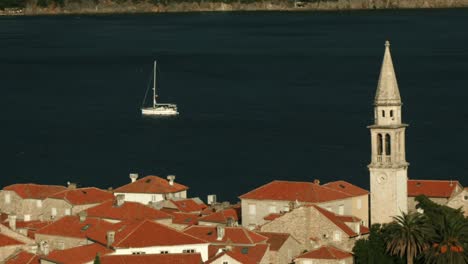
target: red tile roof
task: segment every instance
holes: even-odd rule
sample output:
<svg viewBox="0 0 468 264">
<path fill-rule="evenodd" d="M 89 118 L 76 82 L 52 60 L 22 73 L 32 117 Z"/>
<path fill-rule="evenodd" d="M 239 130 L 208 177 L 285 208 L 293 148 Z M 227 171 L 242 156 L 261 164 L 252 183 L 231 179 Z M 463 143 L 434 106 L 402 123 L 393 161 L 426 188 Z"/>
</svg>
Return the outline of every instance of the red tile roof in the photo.
<svg viewBox="0 0 468 264">
<path fill-rule="evenodd" d="M 5 264 L 39 264 L 39 256 L 35 254 L 30 253 L 25 251 L 21 251 L 16 254 L 9 257 L 5 260 Z"/>
<path fill-rule="evenodd" d="M 311 182 L 303 182 L 281 181 L 273 181 L 254 190 L 240 196 L 239 198 L 244 199 L 269 200 L 295 201 L 304 202 L 317 203 L 329 201 L 345 199 L 354 196 L 345 192 L 336 190 L 336 189 L 327 187 L 323 185 L 319 185 Z"/>
<path fill-rule="evenodd" d="M 260 243 L 265 242 L 268 238 L 246 229 L 242 227 L 225 227 L 225 232 L 224 236 L 221 240 L 217 240 L 217 226 L 195 226 L 195 225 L 185 229 L 183 232 L 191 235 L 198 238 L 211 243 L 220 243 L 224 244 L 228 242 L 228 241 L 233 244 L 248 244 L 252 245 Z"/>
<path fill-rule="evenodd" d="M 91 240 L 96 241 L 102 244 L 107 244 L 106 237 L 107 231 L 114 230 L 115 232 L 115 240 L 111 247 L 118 248 L 143 247 L 160 246 L 186 245 L 191 244 L 206 244 L 206 242 L 195 237 L 158 223 L 147 220 L 136 222 L 122 222 L 114 224 L 112 227 L 105 230 L 97 230 L 89 233 L 88 236 Z"/>
<path fill-rule="evenodd" d="M 51 185 L 25 184 L 14 184 L 9 186 L 4 187 L 3 190 L 7 190 L 16 192 L 21 198 L 26 199 L 44 199 L 58 192 L 62 191 L 67 188 L 63 186 Z"/>
<path fill-rule="evenodd" d="M 182 212 L 200 212 L 207 207 L 204 203 L 199 204 L 192 199 L 185 199 L 181 200 L 170 200 L 170 202 L 176 206 L 178 210 L 179 210 Z"/>
<path fill-rule="evenodd" d="M 272 213 L 268 215 L 263 218 L 264 220 L 271 221 L 283 215 L 284 214 L 276 213 Z"/>
<path fill-rule="evenodd" d="M 323 246 L 315 250 L 310 251 L 297 257 L 296 259 L 333 259 L 337 260 L 349 258 L 352 258 L 353 255 L 350 253 L 331 246 Z"/>
<path fill-rule="evenodd" d="M 152 219 L 150 220 L 165 219 L 172 218 L 173 216 L 169 214 L 150 207 L 136 202 L 131 202 L 127 201 L 119 206 L 115 205 L 115 201 L 108 201 L 101 204 L 86 210 L 88 217 L 93 217 L 106 219 L 119 220 L 135 220 Z"/>
<path fill-rule="evenodd" d="M 323 215 L 327 218 L 344 232 L 348 235 L 348 236 L 353 237 L 360 235 L 358 234 L 347 225 L 346 225 L 344 220 L 349 219 L 350 219 L 350 216 L 342 216 L 334 214 L 334 213 L 315 205 L 311 205 L 315 208 Z"/>
<path fill-rule="evenodd" d="M 65 200 L 72 205 L 97 204 L 109 200 L 113 199 L 114 197 L 113 193 L 93 187 L 86 187 L 88 188 L 69 189 L 62 191 L 51 196 L 49 198 Z"/>
<path fill-rule="evenodd" d="M 60 219 L 36 231 L 36 235 L 39 234 L 59 236 L 67 237 L 82 238 L 86 238 L 88 233 L 92 231 L 101 230 L 107 230 L 112 227 L 112 223 L 107 222 L 107 221 L 94 218 L 86 218 L 82 223 L 78 216 L 65 216 Z"/>
<path fill-rule="evenodd" d="M 120 187 L 114 190 L 115 193 L 156 193 L 160 194 L 173 193 L 183 191 L 188 189 L 188 187 L 174 182 L 171 186 L 168 181 L 164 179 L 157 176 L 147 176 L 134 182 Z"/>
<path fill-rule="evenodd" d="M 4 234 L 0 233 L 0 247 L 10 246 L 15 245 L 23 245 L 24 243 L 13 238 Z"/>
<path fill-rule="evenodd" d="M 455 191 L 458 186 L 461 191 L 462 187 L 458 181 L 442 180 L 408 180 L 407 189 L 408 187 L 408 197 L 415 197 L 419 195 L 424 195 L 428 197 L 441 198 L 450 198 Z"/>
<path fill-rule="evenodd" d="M 201 257 L 200 253 L 188 253 L 186 254 L 182 253 L 180 254 L 156 254 L 134 255 L 107 255 L 100 258 L 101 264 L 129 264 L 133 263 L 144 264 L 197 264 L 203 263 Z"/>
<path fill-rule="evenodd" d="M 366 190 L 345 181 L 339 180 L 341 181 L 336 181 L 327 183 L 322 186 L 324 186 L 330 188 L 347 193 L 353 196 L 357 196 L 366 195 L 370 192 Z"/>
<path fill-rule="evenodd" d="M 283 245 L 290 236 L 290 234 L 286 233 L 282 233 L 264 232 L 259 232 L 259 234 L 268 238 L 267 242 L 270 246 L 270 251 L 278 251 Z"/>
<path fill-rule="evenodd" d="M 234 259 L 243 264 L 259 264 L 262 259 L 267 252 L 269 247 L 268 244 L 260 244 L 253 246 L 249 247 L 241 246 L 234 246 L 230 251 L 226 251 L 217 255 L 210 259 L 204 264 L 212 263 L 221 257 L 227 255 Z"/>
<path fill-rule="evenodd" d="M 41 257 L 41 259 L 52 261 L 55 263 L 80 264 L 90 262 L 94 260 L 97 254 L 101 256 L 113 252 L 113 251 L 98 243 L 91 244 L 63 250 L 57 250 L 53 251 L 46 256 Z"/>
<path fill-rule="evenodd" d="M 171 212 L 169 213 L 173 216 L 172 223 L 175 224 L 180 224 L 189 226 L 198 224 L 198 214 L 190 213 L 175 212 Z"/>
<path fill-rule="evenodd" d="M 232 218 L 235 222 L 239 220 L 238 214 L 237 216 L 237 211 L 233 209 L 226 209 L 224 210 L 218 211 L 206 216 L 199 218 L 199 221 L 209 222 L 216 223 L 221 223 L 226 224 L 228 220 L 228 218 Z"/>
</svg>

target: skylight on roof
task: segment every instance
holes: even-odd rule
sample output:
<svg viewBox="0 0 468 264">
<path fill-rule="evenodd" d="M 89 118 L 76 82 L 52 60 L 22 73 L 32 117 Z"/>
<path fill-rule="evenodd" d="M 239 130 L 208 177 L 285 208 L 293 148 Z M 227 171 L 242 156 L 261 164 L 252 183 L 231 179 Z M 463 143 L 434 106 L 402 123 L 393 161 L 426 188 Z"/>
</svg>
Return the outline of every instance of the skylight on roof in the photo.
<svg viewBox="0 0 468 264">
<path fill-rule="evenodd" d="M 85 231 L 88 230 L 91 225 L 89 224 L 86 225 L 81 228 L 81 231 Z"/>
<path fill-rule="evenodd" d="M 244 254 L 248 254 L 249 248 L 247 247 L 245 247 L 241 249 L 241 253 Z"/>
</svg>

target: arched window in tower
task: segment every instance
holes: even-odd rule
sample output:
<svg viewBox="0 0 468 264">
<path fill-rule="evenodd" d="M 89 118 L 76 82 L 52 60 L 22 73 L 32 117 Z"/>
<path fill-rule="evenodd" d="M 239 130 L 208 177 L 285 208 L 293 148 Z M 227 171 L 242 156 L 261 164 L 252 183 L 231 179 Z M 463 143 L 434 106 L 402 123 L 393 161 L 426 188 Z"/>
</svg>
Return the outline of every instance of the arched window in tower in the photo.
<svg viewBox="0 0 468 264">
<path fill-rule="evenodd" d="M 385 110 L 382 110 L 382 117 L 385 117 Z"/>
<path fill-rule="evenodd" d="M 378 134 L 377 137 L 377 153 L 378 155 L 382 155 L 383 149 L 382 134 Z"/>
<path fill-rule="evenodd" d="M 393 110 L 390 110 L 390 117 L 393 117 Z"/>
<path fill-rule="evenodd" d="M 389 134 L 386 134 L 385 137 L 385 145 L 386 143 L 385 148 L 386 146 L 385 151 L 387 153 L 384 153 L 388 156 L 391 155 L 391 139 Z"/>
</svg>

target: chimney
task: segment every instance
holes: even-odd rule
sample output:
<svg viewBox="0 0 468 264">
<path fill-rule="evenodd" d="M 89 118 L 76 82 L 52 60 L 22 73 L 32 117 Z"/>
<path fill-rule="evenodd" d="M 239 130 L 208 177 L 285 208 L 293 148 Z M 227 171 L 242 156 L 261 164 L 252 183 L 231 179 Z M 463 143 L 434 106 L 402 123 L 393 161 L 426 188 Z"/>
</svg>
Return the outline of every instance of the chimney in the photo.
<svg viewBox="0 0 468 264">
<path fill-rule="evenodd" d="M 176 177 L 175 175 L 168 175 L 167 178 L 169 182 L 169 185 L 173 186 L 174 185 L 174 181 Z"/>
<path fill-rule="evenodd" d="M 114 243 L 115 239 L 115 231 L 107 231 L 106 238 L 107 243 L 107 247 L 109 247 Z"/>
<path fill-rule="evenodd" d="M 131 183 L 135 182 L 138 178 L 138 174 L 136 173 L 130 173 L 130 176 L 129 176 L 131 180 Z"/>
<path fill-rule="evenodd" d="M 77 188 L 77 184 L 76 183 L 68 182 L 67 183 L 67 188 L 71 190 L 76 189 Z"/>
<path fill-rule="evenodd" d="M 225 234 L 225 230 L 224 226 L 220 225 L 218 225 L 217 228 L 217 240 L 219 241 L 223 239 Z"/>
<path fill-rule="evenodd" d="M 49 247 L 48 243 L 46 242 L 43 246 L 43 254 L 47 256 L 49 253 L 50 248 Z"/>
<path fill-rule="evenodd" d="M 118 194 L 116 197 L 116 201 L 115 205 L 118 207 L 122 206 L 124 203 L 125 199 L 125 195 L 123 194 Z"/>
<path fill-rule="evenodd" d="M 235 221 L 234 218 L 230 217 L 228 217 L 227 220 L 226 226 L 229 227 L 233 227 L 235 225 Z"/>
<path fill-rule="evenodd" d="M 10 229 L 12 229 L 14 232 L 16 229 L 16 222 L 17 216 L 13 214 L 12 214 L 8 216 L 9 225 Z"/>
<path fill-rule="evenodd" d="M 39 247 L 35 244 L 30 246 L 29 245 L 28 252 L 32 254 L 37 254 L 38 248 Z"/>
<path fill-rule="evenodd" d="M 81 211 L 79 214 L 79 218 L 80 222 L 84 222 L 86 220 L 87 216 L 87 215 L 86 211 Z"/>
<path fill-rule="evenodd" d="M 318 179 L 314 179 L 313 183 L 317 185 L 320 185 L 320 180 Z"/>
</svg>

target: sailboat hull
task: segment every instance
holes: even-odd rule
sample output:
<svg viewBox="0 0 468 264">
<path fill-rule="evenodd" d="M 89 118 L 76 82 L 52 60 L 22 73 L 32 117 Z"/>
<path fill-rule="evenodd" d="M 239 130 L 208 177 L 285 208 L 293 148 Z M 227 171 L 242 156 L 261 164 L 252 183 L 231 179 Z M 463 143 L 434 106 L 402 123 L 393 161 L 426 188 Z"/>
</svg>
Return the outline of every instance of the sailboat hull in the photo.
<svg viewBox="0 0 468 264">
<path fill-rule="evenodd" d="M 179 114 L 176 107 L 172 105 L 162 105 L 158 106 L 158 104 L 156 107 L 152 107 L 144 108 L 141 109 L 143 115 L 162 116 L 172 116 L 177 115 Z"/>
</svg>

